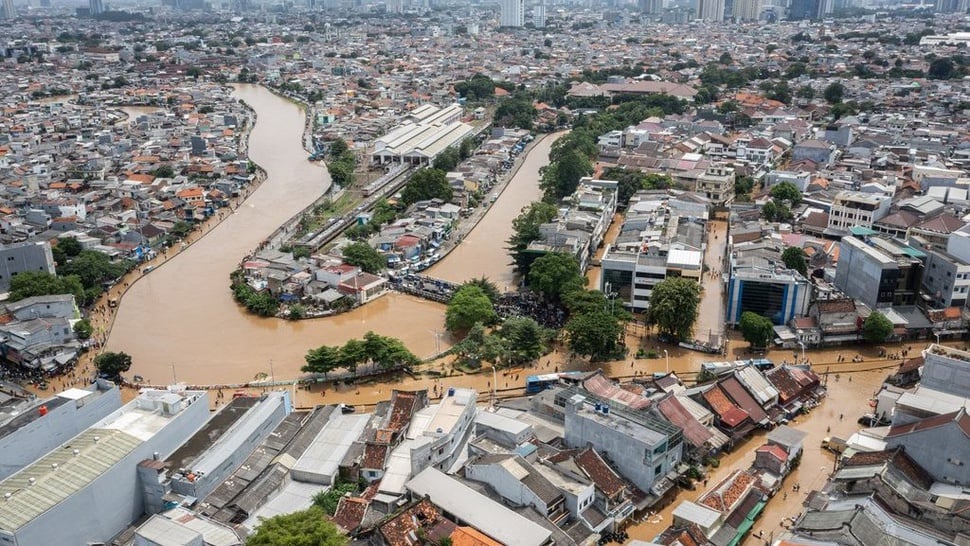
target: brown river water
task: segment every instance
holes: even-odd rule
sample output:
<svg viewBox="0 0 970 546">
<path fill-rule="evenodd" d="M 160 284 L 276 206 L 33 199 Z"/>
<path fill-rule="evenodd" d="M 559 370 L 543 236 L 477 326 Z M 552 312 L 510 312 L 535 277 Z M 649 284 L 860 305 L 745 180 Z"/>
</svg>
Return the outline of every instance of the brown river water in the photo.
<svg viewBox="0 0 970 546">
<path fill-rule="evenodd" d="M 418 357 L 427 357 L 451 342 L 443 330 L 444 306 L 393 293 L 352 312 L 335 317 L 294 322 L 253 317 L 235 304 L 228 289 L 228 276 L 242 258 L 286 220 L 317 198 L 331 184 L 326 169 L 309 162 L 301 143 L 304 120 L 302 109 L 258 86 L 239 85 L 236 95 L 256 110 L 258 119 L 249 139 L 250 158 L 265 169 L 269 177 L 231 216 L 157 269 L 134 282 L 122 299 L 105 349 L 128 352 L 134 358 L 131 372 L 155 383 L 170 381 L 174 373 L 178 381 L 193 384 L 213 384 L 251 381 L 259 373 L 273 374 L 276 379 L 297 378 L 306 350 L 324 344 L 339 344 L 370 331 L 401 338 Z M 511 232 L 511 221 L 523 206 L 539 197 L 538 170 L 546 164 L 553 137 L 537 142 L 491 209 L 460 246 L 428 273 L 455 282 L 486 275 L 502 288 L 515 286 L 505 242 Z"/>
<path fill-rule="evenodd" d="M 301 145 L 303 114 L 297 106 L 255 86 L 239 86 L 237 96 L 247 101 L 260 115 L 250 141 L 251 158 L 265 168 L 270 176 L 234 214 L 159 268 L 133 283 L 123 298 L 106 349 L 131 353 L 134 373 L 154 383 L 167 383 L 175 370 L 179 382 L 212 384 L 248 381 L 271 370 L 277 379 L 297 377 L 306 351 L 321 344 L 338 344 L 371 330 L 400 338 L 419 356 L 427 356 L 448 345 L 447 335 L 442 337 L 444 306 L 392 293 L 355 311 L 337 317 L 296 322 L 252 317 L 234 303 L 228 289 L 228 274 L 246 254 L 289 217 L 314 200 L 330 184 L 326 170 L 308 162 Z M 855 419 L 869 409 L 866 402 L 896 362 L 878 359 L 876 346 L 858 350 L 865 358 L 865 364 L 836 363 L 838 355 L 855 356 L 857 349 L 836 349 L 808 352 L 818 374 L 830 369 L 829 396 L 818 409 L 791 424 L 809 434 L 801 467 L 786 480 L 787 499 L 780 494 L 770 501 L 753 531 L 764 530 L 766 538 L 779 535 L 781 518 L 798 513 L 808 492 L 822 484 L 833 463 L 831 455 L 818 448 L 822 437 L 830 434 L 846 437 L 859 428 Z M 513 280 L 504 249 L 511 221 L 523 206 L 538 196 L 537 171 L 546 162 L 551 138 L 536 144 L 508 187 L 464 243 L 429 272 L 435 276 L 457 281 L 484 275 L 503 286 Z M 506 395 L 518 395 L 527 373 L 595 367 L 557 351 L 527 369 L 463 375 L 441 361 L 435 366 L 451 375 L 437 379 L 429 377 L 372 380 L 353 386 L 328 384 L 316 386 L 312 391 L 294 390 L 297 406 L 342 402 L 368 405 L 388 398 L 391 388 L 416 389 L 438 386 L 465 386 L 478 389 L 484 402 L 488 391 L 497 386 Z M 676 502 L 629 529 L 632 538 L 650 540 L 670 523 L 670 512 L 681 499 L 695 499 L 702 491 L 682 492 Z M 613 377 L 664 371 L 668 362 L 663 358 L 626 360 L 595 365 Z M 711 470 L 710 483 L 715 483 L 732 469 L 749 465 L 762 438 L 757 436 L 722 458 L 720 468 Z M 669 345 L 669 368 L 689 378 L 709 356 Z M 712 293 L 698 322 L 698 338 L 705 328 L 718 334 L 718 310 L 721 296 L 707 278 L 704 287 Z M 663 351 L 655 340 L 638 338 L 643 331 L 630 327 L 627 345 Z M 735 335 L 729 346 L 729 358 L 748 358 L 744 343 Z M 794 358 L 792 351 L 771 351 L 767 356 L 776 361 Z M 763 541 L 749 536 L 744 545 L 760 545 Z M 722 243 L 723 223 L 714 225 Z M 797 494 L 790 488 L 796 482 L 802 486 Z"/>
</svg>

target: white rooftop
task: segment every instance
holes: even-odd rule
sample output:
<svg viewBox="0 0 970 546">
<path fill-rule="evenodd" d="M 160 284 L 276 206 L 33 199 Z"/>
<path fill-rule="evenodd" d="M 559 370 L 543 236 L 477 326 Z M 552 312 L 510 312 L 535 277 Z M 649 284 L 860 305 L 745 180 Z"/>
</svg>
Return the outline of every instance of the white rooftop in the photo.
<svg viewBox="0 0 970 546">
<path fill-rule="evenodd" d="M 74 388 L 70 388 L 58 394 L 57 396 L 68 399 L 73 400 L 79 400 L 92 394 L 92 392 L 84 389 Z"/>
<path fill-rule="evenodd" d="M 424 470 L 405 485 L 415 498 L 428 496 L 434 504 L 492 538 L 508 546 L 539 546 L 545 544 L 551 537 L 550 531 L 472 489 L 432 467 Z"/>
<path fill-rule="evenodd" d="M 327 423 L 304 453 L 292 468 L 294 479 L 325 484 L 331 484 L 338 471 L 339 464 L 353 442 L 359 438 L 370 418 L 370 414 L 342 414 L 338 413 Z"/>
<path fill-rule="evenodd" d="M 673 511 L 673 517 L 686 521 L 698 524 L 703 529 L 709 529 L 716 524 L 721 515 L 719 512 L 702 505 L 689 501 L 683 501 Z"/>
</svg>

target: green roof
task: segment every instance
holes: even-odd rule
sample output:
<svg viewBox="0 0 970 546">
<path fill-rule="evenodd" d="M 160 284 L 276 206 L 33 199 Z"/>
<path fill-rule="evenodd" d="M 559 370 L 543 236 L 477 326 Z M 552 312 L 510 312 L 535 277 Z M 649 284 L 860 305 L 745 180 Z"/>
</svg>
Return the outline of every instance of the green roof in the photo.
<svg viewBox="0 0 970 546">
<path fill-rule="evenodd" d="M 39 460 L 0 482 L 0 497 L 11 496 L 0 502 L 0 530 L 14 532 L 84 488 L 132 452 L 143 441 L 118 429 L 89 429 L 50 452 Z"/>
<path fill-rule="evenodd" d="M 852 226 L 849 230 L 853 235 L 858 236 L 870 236 L 879 233 L 867 227 L 861 226 Z"/>
</svg>

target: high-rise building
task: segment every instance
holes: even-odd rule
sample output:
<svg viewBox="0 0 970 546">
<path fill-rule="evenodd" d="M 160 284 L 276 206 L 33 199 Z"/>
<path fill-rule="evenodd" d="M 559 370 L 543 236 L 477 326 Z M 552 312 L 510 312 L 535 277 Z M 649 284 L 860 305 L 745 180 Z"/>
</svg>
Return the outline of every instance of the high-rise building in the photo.
<svg viewBox="0 0 970 546">
<path fill-rule="evenodd" d="M 725 8 L 724 0 L 699 0 L 698 5 L 698 19 L 705 21 L 719 22 L 724 20 Z"/>
<path fill-rule="evenodd" d="M 520 27 L 524 26 L 524 15 L 525 11 L 524 4 L 524 0 L 501 0 L 501 11 L 500 24 L 504 27 Z"/>
<path fill-rule="evenodd" d="M 640 12 L 644 14 L 655 15 L 661 14 L 663 10 L 663 0 L 638 0 L 638 5 Z"/>
<path fill-rule="evenodd" d="M 104 9 L 103 0 L 89 0 L 89 10 L 91 16 L 97 16 L 103 13 Z"/>
<path fill-rule="evenodd" d="M 762 0 L 735 0 L 733 14 L 733 18 L 738 21 L 754 21 L 758 20 L 764 4 Z"/>
<path fill-rule="evenodd" d="M 533 13 L 533 23 L 536 28 L 544 28 L 546 23 L 546 11 L 545 0 L 539 0 L 538 4 L 535 7 Z"/>
<path fill-rule="evenodd" d="M 943 13 L 966 13 L 970 7 L 970 2 L 967 0 L 936 0 L 934 5 L 935 11 Z"/>
<path fill-rule="evenodd" d="M 0 18 L 5 19 L 14 19 L 16 16 L 16 11 L 12 0 L 3 0 L 2 5 L 0 11 Z"/>
</svg>

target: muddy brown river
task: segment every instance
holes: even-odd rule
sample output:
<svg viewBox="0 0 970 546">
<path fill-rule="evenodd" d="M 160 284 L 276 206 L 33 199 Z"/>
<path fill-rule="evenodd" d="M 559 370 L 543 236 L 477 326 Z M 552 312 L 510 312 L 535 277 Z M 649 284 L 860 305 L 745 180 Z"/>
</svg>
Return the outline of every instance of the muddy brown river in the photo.
<svg viewBox="0 0 970 546">
<path fill-rule="evenodd" d="M 133 358 L 132 373 L 160 383 L 171 380 L 173 365 L 178 382 L 211 384 L 248 381 L 260 373 L 270 373 L 270 360 L 276 378 L 296 378 L 307 350 L 322 344 L 338 344 L 371 330 L 400 338 L 419 356 L 429 356 L 435 349 L 434 329 L 442 330 L 443 306 L 392 293 L 356 311 L 332 318 L 292 322 L 254 317 L 235 304 L 228 289 L 228 275 L 249 252 L 282 223 L 318 197 L 331 184 L 326 170 L 307 161 L 301 144 L 304 116 L 300 108 L 258 86 L 239 85 L 236 96 L 250 104 L 259 117 L 250 137 L 250 157 L 268 171 L 268 178 L 231 217 L 176 256 L 133 284 L 121 300 L 116 320 L 107 342 L 107 350 L 128 352 Z"/>
</svg>

